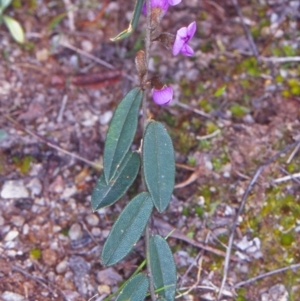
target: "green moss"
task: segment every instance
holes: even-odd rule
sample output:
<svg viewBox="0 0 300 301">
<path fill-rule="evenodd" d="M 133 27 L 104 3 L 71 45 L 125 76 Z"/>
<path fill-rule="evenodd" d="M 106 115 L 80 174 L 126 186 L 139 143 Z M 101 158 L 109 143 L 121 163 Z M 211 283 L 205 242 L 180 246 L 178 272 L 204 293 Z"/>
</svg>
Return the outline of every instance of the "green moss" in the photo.
<svg viewBox="0 0 300 301">
<path fill-rule="evenodd" d="M 31 250 L 30 253 L 30 257 L 33 259 L 37 260 L 41 258 L 41 250 L 37 248 L 35 248 Z"/>
<path fill-rule="evenodd" d="M 242 106 L 238 104 L 233 104 L 229 109 L 233 116 L 233 117 L 237 118 L 241 118 L 245 116 L 246 114 L 250 112 L 250 110 L 246 107 Z"/>
</svg>

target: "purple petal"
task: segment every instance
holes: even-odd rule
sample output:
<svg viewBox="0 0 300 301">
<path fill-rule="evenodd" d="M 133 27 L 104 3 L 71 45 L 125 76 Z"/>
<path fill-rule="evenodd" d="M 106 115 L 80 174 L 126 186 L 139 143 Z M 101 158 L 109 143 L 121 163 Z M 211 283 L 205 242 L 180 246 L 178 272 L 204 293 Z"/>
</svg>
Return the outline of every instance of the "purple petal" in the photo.
<svg viewBox="0 0 300 301">
<path fill-rule="evenodd" d="M 174 6 L 180 3 L 182 1 L 180 0 L 168 0 L 168 1 L 170 5 Z"/>
<path fill-rule="evenodd" d="M 152 96 L 155 103 L 159 105 L 165 105 L 169 104 L 172 100 L 173 96 L 173 90 L 172 88 L 165 85 L 162 89 L 158 90 L 154 89 L 153 87 L 152 92 Z"/>
<path fill-rule="evenodd" d="M 194 35 L 196 31 L 196 23 L 195 21 L 193 22 L 187 27 L 187 31 L 188 41 L 193 38 Z"/>
<path fill-rule="evenodd" d="M 185 44 L 187 40 L 187 27 L 180 28 L 177 32 L 175 40 L 172 51 L 174 56 L 178 55 L 182 48 Z"/>
<path fill-rule="evenodd" d="M 187 44 L 185 44 L 182 48 L 180 52 L 184 55 L 186 56 L 190 56 L 194 55 L 194 50 Z"/>
<path fill-rule="evenodd" d="M 151 9 L 154 8 L 160 8 L 163 12 L 162 16 L 164 16 L 166 13 L 169 7 L 169 5 L 168 0 L 151 0 L 150 7 L 151 5 Z M 147 15 L 147 7 L 145 2 L 142 8 L 142 11 L 145 16 Z M 179 0 L 175 0 L 177 1 Z"/>
</svg>

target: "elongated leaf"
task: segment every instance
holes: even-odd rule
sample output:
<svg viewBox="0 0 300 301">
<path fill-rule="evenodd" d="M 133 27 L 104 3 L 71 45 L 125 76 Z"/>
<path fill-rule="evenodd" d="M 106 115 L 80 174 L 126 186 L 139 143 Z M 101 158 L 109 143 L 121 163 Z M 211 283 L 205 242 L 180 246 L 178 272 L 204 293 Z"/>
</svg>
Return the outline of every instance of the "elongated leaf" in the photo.
<svg viewBox="0 0 300 301">
<path fill-rule="evenodd" d="M 133 13 L 132 18 L 127 29 L 123 31 L 115 37 L 110 39 L 112 40 L 110 41 L 118 41 L 123 39 L 131 35 L 134 31 L 138 23 L 139 18 L 141 13 L 144 0 L 136 0 L 136 1 Z"/>
<path fill-rule="evenodd" d="M 117 301 L 141 301 L 145 299 L 147 292 L 149 284 L 148 277 L 143 274 L 140 273 L 135 276 L 128 281 L 124 287 L 116 300 Z"/>
<path fill-rule="evenodd" d="M 11 4 L 12 0 L 0 0 L 0 12 L 4 11 L 7 7 Z"/>
<path fill-rule="evenodd" d="M 137 241 L 140 237 L 146 225 L 151 214 L 153 208 L 153 204 L 150 197 L 148 193 L 144 192 L 138 195 L 132 200 L 129 203 L 125 208 L 115 223 L 104 245 L 102 252 L 102 263 L 107 266 L 113 265 L 123 259 L 131 250 Z"/>
<path fill-rule="evenodd" d="M 134 88 L 124 97 L 118 106 L 111 121 L 109 129 L 107 135 L 105 143 L 103 160 L 104 162 L 104 172 L 106 183 L 108 183 L 112 179 L 124 157 L 128 151 L 133 140 L 136 131 L 138 119 L 138 113 L 142 98 L 142 91 L 138 88 Z"/>
<path fill-rule="evenodd" d="M 19 22 L 12 18 L 6 15 L 4 15 L 3 18 L 4 22 L 9 30 L 13 38 L 19 43 L 24 43 L 25 38 L 23 29 L 19 23 Z"/>
<path fill-rule="evenodd" d="M 175 169 L 174 151 L 171 139 L 163 125 L 158 122 L 153 121 L 148 124 L 145 132 L 143 146 L 143 161 L 145 181 L 155 206 L 159 212 L 164 211 L 169 204 L 174 187 Z"/>
<path fill-rule="evenodd" d="M 175 297 L 176 283 L 176 268 L 172 253 L 167 243 L 164 238 L 158 235 L 156 235 L 150 238 L 150 262 L 153 279 L 155 289 L 160 289 L 158 295 L 164 298 L 168 301 L 173 301 Z"/>
<path fill-rule="evenodd" d="M 128 152 L 122 163 L 118 169 L 113 179 L 112 179 L 107 185 L 103 174 L 101 175 L 97 182 L 92 195 L 91 202 L 92 207 L 93 211 L 109 206 L 116 202 L 127 190 L 135 179 L 137 175 L 140 165 L 140 158 L 138 154 L 134 152 Z"/>
</svg>

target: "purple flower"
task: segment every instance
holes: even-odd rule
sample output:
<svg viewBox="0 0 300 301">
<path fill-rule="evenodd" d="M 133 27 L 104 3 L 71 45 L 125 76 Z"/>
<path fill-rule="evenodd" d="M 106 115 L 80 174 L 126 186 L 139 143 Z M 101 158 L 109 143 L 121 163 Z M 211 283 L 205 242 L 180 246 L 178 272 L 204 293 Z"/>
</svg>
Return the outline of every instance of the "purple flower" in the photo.
<svg viewBox="0 0 300 301">
<path fill-rule="evenodd" d="M 175 41 L 173 47 L 173 55 L 175 56 L 179 54 L 181 52 L 183 55 L 188 56 L 192 56 L 194 53 L 193 49 L 187 44 L 192 38 L 194 35 L 196 31 L 196 22 L 194 21 L 187 27 L 183 27 L 178 30 L 176 36 Z"/>
<path fill-rule="evenodd" d="M 163 14 L 162 16 L 164 16 L 166 13 L 169 7 L 169 5 L 174 6 L 180 3 L 183 0 L 151 0 L 150 6 L 151 4 L 151 9 L 156 8 L 158 8 L 162 10 Z M 144 3 L 142 10 L 144 15 L 148 14 L 147 13 L 146 3 Z"/>
<path fill-rule="evenodd" d="M 172 88 L 165 85 L 161 88 L 163 89 L 157 89 L 153 88 L 152 91 L 152 96 L 155 103 L 159 105 L 167 105 L 172 101 L 173 95 L 173 90 Z"/>
</svg>

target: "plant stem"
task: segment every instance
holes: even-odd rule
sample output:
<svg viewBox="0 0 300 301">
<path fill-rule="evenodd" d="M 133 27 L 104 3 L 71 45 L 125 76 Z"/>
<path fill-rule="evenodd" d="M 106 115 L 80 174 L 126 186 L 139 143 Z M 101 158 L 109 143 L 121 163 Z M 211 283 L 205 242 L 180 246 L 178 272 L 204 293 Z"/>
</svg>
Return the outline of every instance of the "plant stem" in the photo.
<svg viewBox="0 0 300 301">
<path fill-rule="evenodd" d="M 146 20 L 146 29 L 145 46 L 146 72 L 145 78 L 147 79 L 148 77 L 149 53 L 150 51 L 151 39 L 151 2 L 150 0 L 146 0 L 147 13 Z M 145 237 L 147 269 L 149 280 L 149 287 L 151 298 L 152 301 L 156 301 L 156 299 L 153 281 L 151 268 L 150 261 L 150 229 L 149 222 L 145 229 Z M 144 93 L 143 98 L 142 108 L 143 112 L 143 132 L 144 134 L 146 128 L 147 122 L 147 104 L 146 99 L 147 101 L 146 93 Z M 145 189 L 145 182 L 143 176 L 143 185 Z"/>
</svg>

